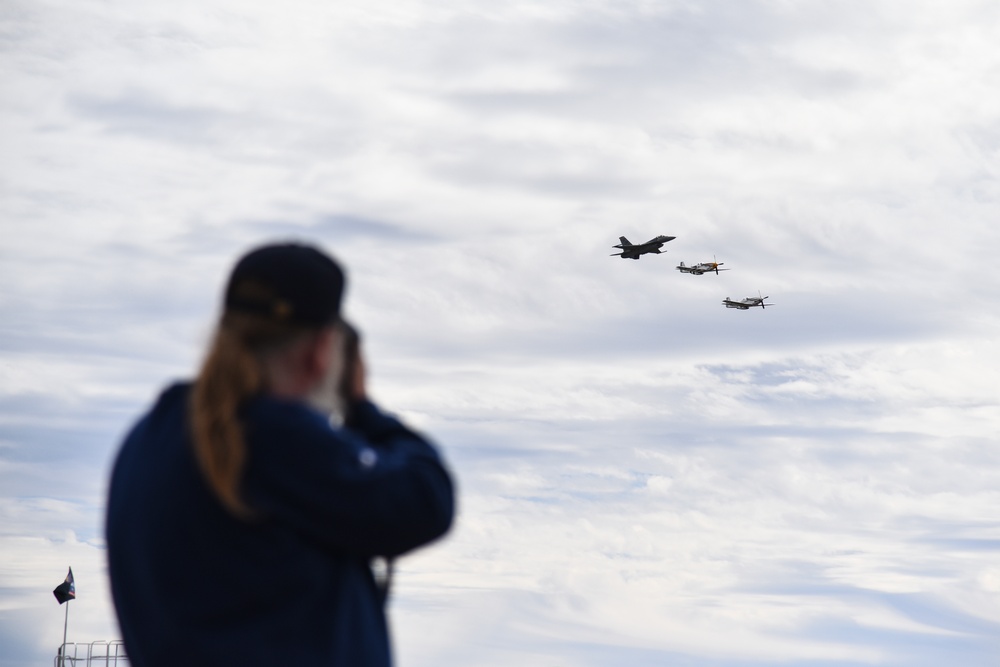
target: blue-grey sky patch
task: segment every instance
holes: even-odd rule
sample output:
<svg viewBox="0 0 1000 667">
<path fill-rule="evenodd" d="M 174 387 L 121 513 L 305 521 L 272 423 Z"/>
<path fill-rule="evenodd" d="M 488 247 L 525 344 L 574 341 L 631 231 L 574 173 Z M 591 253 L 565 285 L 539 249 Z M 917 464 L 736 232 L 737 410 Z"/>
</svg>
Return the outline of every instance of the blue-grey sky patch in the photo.
<svg viewBox="0 0 1000 667">
<path fill-rule="evenodd" d="M 173 143 L 211 144 L 213 135 L 220 126 L 235 120 L 218 110 L 171 103 L 142 90 L 130 90 L 110 98 L 78 97 L 69 101 L 71 108 L 83 118 L 95 122 L 104 132 L 128 134 L 142 138 L 166 141 Z"/>
</svg>

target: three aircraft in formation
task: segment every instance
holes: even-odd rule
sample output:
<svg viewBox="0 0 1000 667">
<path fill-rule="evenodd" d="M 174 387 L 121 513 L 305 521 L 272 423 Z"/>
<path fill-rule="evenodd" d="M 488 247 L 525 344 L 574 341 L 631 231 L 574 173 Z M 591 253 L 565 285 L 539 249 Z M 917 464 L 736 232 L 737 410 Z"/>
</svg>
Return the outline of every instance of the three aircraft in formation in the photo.
<svg viewBox="0 0 1000 667">
<path fill-rule="evenodd" d="M 632 259 L 637 260 L 644 254 L 660 254 L 662 246 L 667 242 L 674 240 L 674 236 L 659 235 L 644 243 L 638 244 L 631 244 L 625 236 L 618 237 L 621 243 L 612 247 L 622 250 L 610 256 L 619 256 L 623 259 Z M 713 258 L 713 262 L 701 262 L 688 267 L 682 261 L 676 268 L 679 272 L 697 275 L 702 275 L 708 272 L 715 272 L 717 276 L 720 271 L 725 271 L 730 269 L 720 269 L 723 263 L 718 262 Z M 727 308 L 746 310 L 758 306 L 764 309 L 766 305 L 765 300 L 770 297 L 762 297 L 759 292 L 757 297 L 747 297 L 739 301 L 733 300 L 728 297 L 721 302 Z"/>
</svg>

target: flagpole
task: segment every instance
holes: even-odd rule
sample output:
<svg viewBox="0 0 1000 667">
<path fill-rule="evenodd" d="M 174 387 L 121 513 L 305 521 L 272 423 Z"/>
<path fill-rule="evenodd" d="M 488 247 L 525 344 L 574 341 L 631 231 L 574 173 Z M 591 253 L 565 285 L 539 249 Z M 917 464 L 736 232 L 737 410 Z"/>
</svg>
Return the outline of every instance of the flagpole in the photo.
<svg viewBox="0 0 1000 667">
<path fill-rule="evenodd" d="M 65 611 L 64 630 L 64 636 L 61 653 L 61 662 L 60 667 L 65 667 L 66 651 L 66 646 L 68 623 L 68 618 L 69 600 L 67 600 L 66 605 Z"/>
</svg>

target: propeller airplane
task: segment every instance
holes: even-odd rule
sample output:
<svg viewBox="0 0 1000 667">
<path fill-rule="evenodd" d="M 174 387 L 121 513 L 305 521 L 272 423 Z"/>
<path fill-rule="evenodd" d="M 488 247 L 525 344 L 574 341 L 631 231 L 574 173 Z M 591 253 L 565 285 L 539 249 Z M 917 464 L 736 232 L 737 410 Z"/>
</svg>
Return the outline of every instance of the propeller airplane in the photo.
<svg viewBox="0 0 1000 667">
<path fill-rule="evenodd" d="M 686 266 L 683 261 L 675 268 L 682 273 L 687 273 L 695 275 L 701 275 L 707 272 L 710 272 L 714 271 L 718 276 L 719 271 L 729 270 L 729 269 L 719 269 L 724 263 L 715 262 L 713 257 L 713 262 L 703 262 L 690 266 Z"/>
<path fill-rule="evenodd" d="M 752 307 L 760 306 L 763 310 L 766 305 L 775 305 L 773 304 L 766 304 L 765 300 L 770 297 L 762 297 L 759 292 L 757 297 L 747 297 L 739 301 L 732 300 L 728 297 L 722 301 L 726 308 L 733 308 L 743 310 L 748 310 Z"/>
</svg>

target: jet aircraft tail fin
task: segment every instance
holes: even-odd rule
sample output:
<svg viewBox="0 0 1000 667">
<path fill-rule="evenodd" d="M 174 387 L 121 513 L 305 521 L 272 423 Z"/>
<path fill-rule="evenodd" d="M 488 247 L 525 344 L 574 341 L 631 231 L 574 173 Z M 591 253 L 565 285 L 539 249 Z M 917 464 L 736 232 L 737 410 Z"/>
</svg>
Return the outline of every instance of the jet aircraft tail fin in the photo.
<svg viewBox="0 0 1000 667">
<path fill-rule="evenodd" d="M 625 236 L 620 236 L 619 239 L 621 244 L 624 245 L 632 245 Z"/>
</svg>

